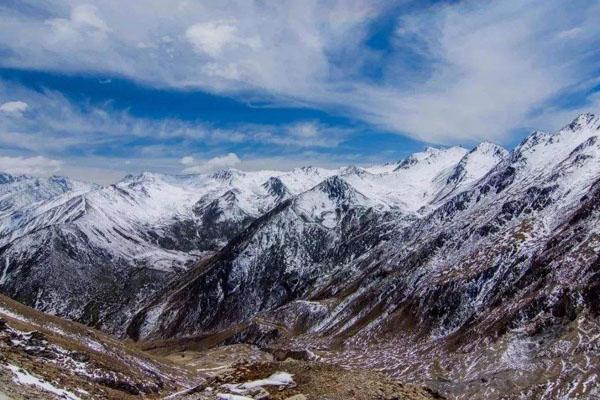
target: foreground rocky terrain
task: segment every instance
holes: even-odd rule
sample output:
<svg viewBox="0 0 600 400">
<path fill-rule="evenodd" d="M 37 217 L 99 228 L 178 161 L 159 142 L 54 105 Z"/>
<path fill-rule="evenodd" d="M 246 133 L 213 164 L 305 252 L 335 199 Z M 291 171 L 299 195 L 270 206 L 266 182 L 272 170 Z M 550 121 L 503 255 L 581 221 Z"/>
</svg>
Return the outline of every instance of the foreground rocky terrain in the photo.
<svg viewBox="0 0 600 400">
<path fill-rule="evenodd" d="M 44 181 L 34 177 L 2 177 L 0 259 L 4 259 L 0 289 L 10 296 L 36 308 L 138 341 L 142 349 L 158 354 L 205 352 L 218 346 L 253 345 L 283 359 L 290 355 L 325 373 L 328 365 L 372 371 L 422 386 L 449 398 L 598 398 L 599 349 L 600 147 L 600 119 L 585 113 L 556 133 L 534 132 L 511 152 L 486 142 L 469 151 L 458 147 L 425 150 L 397 163 L 367 168 L 350 167 L 334 170 L 303 168 L 288 172 L 245 172 L 230 170 L 208 175 L 174 177 L 143 174 L 104 188 L 57 178 Z"/>
<path fill-rule="evenodd" d="M 203 352 L 180 351 L 164 347 L 152 354 L 142 351 L 134 343 L 121 341 L 84 326 L 38 312 L 0 295 L 0 398 L 13 400 L 32 399 L 133 399 L 137 398 L 194 399 L 234 399 L 340 399 L 344 398 L 426 400 L 436 396 L 428 389 L 404 384 L 377 373 L 351 368 L 342 369 L 325 364 L 289 358 L 279 362 L 269 353 L 252 346 L 242 345 L 227 346 Z"/>
</svg>

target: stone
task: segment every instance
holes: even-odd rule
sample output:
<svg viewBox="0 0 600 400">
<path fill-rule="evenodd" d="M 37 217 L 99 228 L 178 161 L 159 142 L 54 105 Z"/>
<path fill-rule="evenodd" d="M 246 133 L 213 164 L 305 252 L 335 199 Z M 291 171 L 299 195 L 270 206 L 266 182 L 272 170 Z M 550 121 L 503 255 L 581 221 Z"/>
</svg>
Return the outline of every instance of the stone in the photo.
<svg viewBox="0 0 600 400">
<path fill-rule="evenodd" d="M 261 387 L 259 391 L 256 392 L 258 393 L 253 394 L 253 398 L 256 400 L 267 400 L 271 399 L 271 396 L 269 392 L 265 389 Z"/>
</svg>

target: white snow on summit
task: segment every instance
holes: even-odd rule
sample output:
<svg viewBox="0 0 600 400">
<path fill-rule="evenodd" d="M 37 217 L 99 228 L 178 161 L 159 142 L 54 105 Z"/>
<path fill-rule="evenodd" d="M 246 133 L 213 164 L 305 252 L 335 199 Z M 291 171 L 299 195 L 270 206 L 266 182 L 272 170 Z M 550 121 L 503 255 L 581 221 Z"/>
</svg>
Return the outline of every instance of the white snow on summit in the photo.
<svg viewBox="0 0 600 400">
<path fill-rule="evenodd" d="M 600 123 L 600 119 L 592 114 L 583 114 L 578 117 L 572 122 L 554 134 L 540 132 L 536 132 L 524 140 L 514 151 L 511 158 L 520 166 L 524 174 L 533 174 L 542 172 L 555 163 L 566 158 L 576 147 L 591 137 L 599 135 Z"/>
<path fill-rule="evenodd" d="M 86 235 L 92 244 L 124 258 L 146 258 L 150 253 L 169 264 L 176 258 L 180 264 L 190 256 L 161 249 L 143 233 L 149 230 L 160 232 L 162 228 L 181 220 L 197 218 L 194 212 L 206 210 L 209 205 L 220 212 L 219 220 L 239 221 L 245 218 L 256 218 L 271 209 L 280 201 L 306 192 L 303 201 L 306 205 L 309 197 L 315 197 L 305 211 L 321 209 L 320 214 L 334 213 L 340 203 L 320 190 L 311 190 L 335 176 L 344 178 L 333 182 L 343 182 L 348 193 L 354 193 L 353 201 L 364 206 L 395 210 L 406 213 L 415 213 L 436 198 L 446 186 L 449 177 L 462 160 L 465 167 L 461 184 L 475 179 L 489 170 L 496 158 L 485 158 L 486 153 L 503 152 L 492 145 L 481 145 L 469 154 L 465 148 L 455 147 L 444 149 L 428 148 L 422 152 L 413 154 L 400 163 L 364 169 L 354 166 L 334 170 L 314 167 L 302 167 L 287 172 L 273 171 L 261 171 L 247 172 L 230 169 L 211 174 L 174 176 L 146 172 L 136 176 L 128 176 L 114 185 L 102 187 L 56 177 L 45 180 L 29 177 L 13 177 L 4 173 L 0 178 L 0 246 L 33 232 L 53 226 L 71 224 Z"/>
<path fill-rule="evenodd" d="M 437 149 L 429 147 L 423 152 L 413 154 L 400 163 L 392 171 L 368 175 L 352 175 L 344 177 L 351 185 L 366 196 L 390 208 L 394 208 L 407 213 L 415 213 L 422 207 L 429 203 L 444 186 L 447 179 L 452 170 L 468 151 L 462 147 L 453 147 L 446 149 Z M 371 169 L 367 171 L 376 171 L 376 169 Z"/>
</svg>

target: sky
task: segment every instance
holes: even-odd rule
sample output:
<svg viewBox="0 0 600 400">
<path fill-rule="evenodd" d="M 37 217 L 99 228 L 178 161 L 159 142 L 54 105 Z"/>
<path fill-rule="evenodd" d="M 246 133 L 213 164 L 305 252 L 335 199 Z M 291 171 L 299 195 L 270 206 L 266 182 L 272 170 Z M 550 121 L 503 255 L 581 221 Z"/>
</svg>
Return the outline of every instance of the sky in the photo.
<svg viewBox="0 0 600 400">
<path fill-rule="evenodd" d="M 581 113 L 600 111 L 600 0 L 409 1 L 347 0 L 277 0 L 148 0 L 142 1 L 4 0 L 0 4 L 0 171 L 38 175 L 60 174 L 107 185 L 126 174 L 147 171 L 166 173 L 203 173 L 225 168 L 285 170 L 303 165 L 331 167 L 393 162 L 429 145 L 471 147 L 486 140 L 511 148 L 533 130 L 555 131 Z"/>
</svg>

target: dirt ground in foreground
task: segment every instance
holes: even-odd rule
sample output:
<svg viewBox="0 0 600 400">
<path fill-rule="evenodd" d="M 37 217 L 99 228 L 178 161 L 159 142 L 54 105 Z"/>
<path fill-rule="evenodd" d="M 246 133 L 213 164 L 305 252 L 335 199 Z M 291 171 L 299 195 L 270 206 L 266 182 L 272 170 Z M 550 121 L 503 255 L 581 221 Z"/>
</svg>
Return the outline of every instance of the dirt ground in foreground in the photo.
<svg viewBox="0 0 600 400">
<path fill-rule="evenodd" d="M 281 391 L 270 391 L 273 400 L 285 399 L 296 394 L 303 394 L 309 399 L 333 400 L 352 399 L 359 400 L 422 400 L 436 398 L 434 394 L 422 388 L 401 383 L 379 373 L 363 370 L 343 369 L 338 366 L 289 359 L 282 362 L 261 363 L 249 366 L 247 372 L 243 373 L 242 380 L 249 380 L 260 379 L 278 371 L 283 371 L 291 373 L 297 386 L 293 388 L 286 388 Z"/>
<path fill-rule="evenodd" d="M 301 395 L 298 400 L 416 400 L 442 399 L 443 398 L 428 389 L 400 382 L 380 373 L 364 370 L 343 368 L 333 365 L 310 361 L 298 360 L 289 358 L 284 361 L 276 361 L 270 354 L 259 350 L 253 346 L 241 345 L 219 347 L 205 352 L 178 352 L 168 356 L 171 361 L 196 369 L 202 365 L 201 371 L 212 376 L 200 386 L 196 392 L 176 397 L 182 400 L 216 400 L 218 394 L 234 394 L 223 385 L 243 383 L 267 378 L 277 372 L 287 372 L 293 376 L 294 384 L 285 386 L 263 386 L 264 390 L 257 394 L 243 394 L 249 398 L 275 400 L 285 400 L 296 395 Z"/>
</svg>

